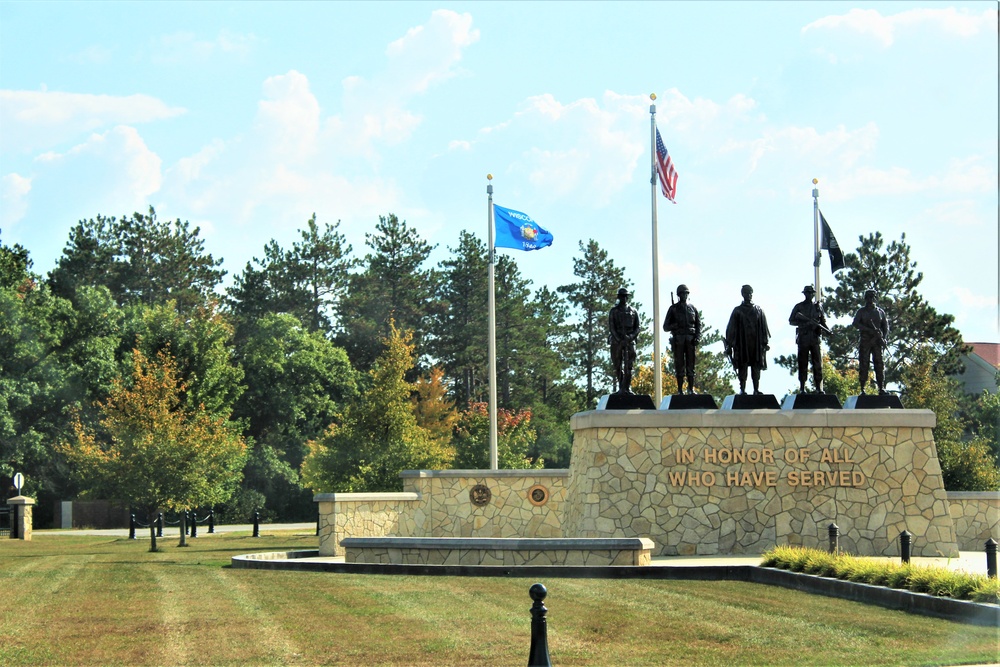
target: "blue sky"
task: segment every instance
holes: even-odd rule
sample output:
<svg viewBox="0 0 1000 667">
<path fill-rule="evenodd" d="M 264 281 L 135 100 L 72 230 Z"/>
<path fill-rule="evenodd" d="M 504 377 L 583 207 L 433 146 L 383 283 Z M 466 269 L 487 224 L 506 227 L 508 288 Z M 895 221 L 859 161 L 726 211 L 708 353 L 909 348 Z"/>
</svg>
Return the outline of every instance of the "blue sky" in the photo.
<svg viewBox="0 0 1000 667">
<path fill-rule="evenodd" d="M 233 275 L 273 237 L 287 246 L 314 211 L 320 222 L 337 221 L 360 255 L 379 214 L 395 213 L 419 229 L 442 258 L 464 228 L 486 239 L 486 173 L 493 173 L 496 203 L 527 212 L 556 236 L 552 248 L 516 255 L 523 272 L 536 286 L 569 284 L 579 240 L 596 239 L 634 282 L 638 300 L 651 315 L 649 93 L 657 93 L 657 124 L 680 174 L 676 206 L 658 196 L 662 317 L 676 284 L 684 282 L 711 324 L 721 328 L 740 299 L 740 285 L 750 282 L 771 323 L 773 355 L 794 352 L 794 330 L 785 322 L 805 283 L 812 282 L 812 178 L 819 178 L 820 206 L 843 247 L 854 249 L 859 235 L 880 231 L 891 241 L 904 232 L 925 279 L 921 291 L 938 310 L 954 314 L 967 341 L 998 341 L 998 3 L 683 2 L 655 3 L 180 3 L 2 2 L 0 6 L 0 231 L 4 244 L 23 243 L 42 274 L 52 268 L 75 222 L 99 213 L 119 216 L 154 205 L 161 219 L 181 218 L 200 226 L 208 249 Z M 767 370 L 763 387 L 779 395 L 796 383 L 784 370 Z M 825 256 L 820 284 L 834 281 Z"/>
</svg>

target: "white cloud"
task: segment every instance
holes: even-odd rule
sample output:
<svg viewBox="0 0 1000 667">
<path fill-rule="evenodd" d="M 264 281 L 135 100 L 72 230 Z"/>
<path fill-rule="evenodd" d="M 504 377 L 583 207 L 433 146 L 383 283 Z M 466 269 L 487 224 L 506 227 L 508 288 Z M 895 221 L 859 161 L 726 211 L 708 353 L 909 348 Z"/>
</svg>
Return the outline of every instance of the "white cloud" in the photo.
<svg viewBox="0 0 1000 667">
<path fill-rule="evenodd" d="M 271 77 L 263 83 L 264 99 L 258 103 L 257 123 L 259 132 L 267 139 L 274 154 L 283 158 L 301 159 L 314 153 L 318 149 L 317 140 L 320 124 L 320 105 L 311 91 L 307 76 L 293 70 L 284 75 Z"/>
<path fill-rule="evenodd" d="M 151 47 L 151 61 L 157 64 L 197 63 L 207 61 L 220 54 L 244 57 L 256 46 L 258 39 L 254 34 L 236 34 L 223 29 L 214 39 L 200 39 L 192 32 L 183 31 L 161 36 L 153 40 Z"/>
<path fill-rule="evenodd" d="M 874 123 L 869 123 L 853 131 L 841 125 L 821 134 L 816 128 L 792 126 L 773 129 L 767 128 L 760 131 L 760 135 L 746 139 L 728 140 L 718 149 L 720 153 L 741 153 L 745 155 L 748 175 L 754 173 L 763 161 L 771 157 L 784 162 L 792 158 L 800 161 L 806 157 L 810 162 L 836 163 L 847 166 L 853 165 L 874 149 L 880 132 Z"/>
<path fill-rule="evenodd" d="M 428 24 L 411 28 L 404 37 L 390 43 L 385 52 L 389 60 L 389 69 L 386 78 L 395 81 L 411 93 L 423 92 L 436 82 L 450 78 L 456 74 L 455 66 L 461 59 L 463 50 L 479 40 L 480 34 L 478 29 L 472 29 L 472 16 L 447 10 L 434 10 Z"/>
<path fill-rule="evenodd" d="M 895 14 L 884 16 L 877 10 L 852 9 L 847 14 L 826 16 L 803 27 L 802 33 L 818 29 L 846 30 L 871 37 L 886 49 L 892 45 L 900 32 L 919 26 L 930 26 L 950 35 L 965 38 L 976 36 L 981 32 L 995 31 L 997 24 L 997 9 L 989 9 L 977 14 L 967 9 L 959 9 L 949 7 L 911 9 Z"/>
<path fill-rule="evenodd" d="M 995 294 L 978 294 L 965 287 L 953 287 L 952 293 L 962 307 L 969 309 L 993 309 L 997 308 L 997 298 Z"/>
<path fill-rule="evenodd" d="M 115 96 L 42 91 L 0 90 L 0 125 L 4 130 L 0 135 L 0 151 L 17 152 L 53 148 L 65 142 L 77 140 L 83 134 L 119 124 L 133 125 L 171 118 L 187 112 L 182 108 L 169 106 L 159 99 L 146 95 Z"/>
<path fill-rule="evenodd" d="M 394 145 L 405 141 L 422 121 L 422 117 L 407 107 L 413 98 L 427 93 L 433 86 L 460 74 L 459 66 L 464 50 L 479 40 L 479 31 L 472 28 L 472 16 L 446 10 L 435 10 L 427 23 L 410 29 L 405 36 L 390 43 L 386 50 L 386 67 L 368 80 L 357 75 L 343 79 L 343 114 L 327 119 L 324 129 L 324 138 L 335 143 L 340 151 L 377 160 L 377 144 Z"/>
<path fill-rule="evenodd" d="M 8 228 L 18 222 L 24 215 L 28 207 L 27 197 L 31 190 L 31 180 L 16 173 L 10 173 L 0 178 L 0 202 L 2 206 L 0 210 L 0 225 Z"/>
<path fill-rule="evenodd" d="M 101 134 L 93 134 L 84 142 L 61 154 L 51 152 L 40 155 L 34 162 L 39 175 L 32 180 L 60 183 L 68 189 L 64 196 L 101 200 L 104 205 L 95 209 L 101 211 L 110 209 L 141 210 L 146 206 L 150 196 L 157 192 L 161 185 L 161 159 L 148 148 L 136 129 L 128 126 L 121 125 Z M 74 174 L 78 180 L 72 183 L 64 176 Z"/>
<path fill-rule="evenodd" d="M 920 176 L 914 175 L 909 168 L 901 167 L 891 167 L 883 169 L 867 166 L 861 166 L 836 179 L 830 194 L 835 198 L 842 198 L 845 193 L 851 193 L 851 197 L 867 196 L 905 195 L 922 193 L 936 196 L 960 194 L 987 193 L 996 188 L 996 173 L 983 165 L 977 157 L 950 161 L 943 173 Z"/>
</svg>

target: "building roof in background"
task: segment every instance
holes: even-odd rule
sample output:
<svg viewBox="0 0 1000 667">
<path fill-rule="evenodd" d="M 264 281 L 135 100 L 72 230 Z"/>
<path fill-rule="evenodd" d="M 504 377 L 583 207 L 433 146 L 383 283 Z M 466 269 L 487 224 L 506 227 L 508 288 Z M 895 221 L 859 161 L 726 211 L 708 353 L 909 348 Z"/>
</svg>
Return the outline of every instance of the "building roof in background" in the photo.
<svg viewBox="0 0 1000 667">
<path fill-rule="evenodd" d="M 973 342 L 968 344 L 973 348 L 973 353 L 983 359 L 993 367 L 1000 369 L 1000 343 Z"/>
</svg>

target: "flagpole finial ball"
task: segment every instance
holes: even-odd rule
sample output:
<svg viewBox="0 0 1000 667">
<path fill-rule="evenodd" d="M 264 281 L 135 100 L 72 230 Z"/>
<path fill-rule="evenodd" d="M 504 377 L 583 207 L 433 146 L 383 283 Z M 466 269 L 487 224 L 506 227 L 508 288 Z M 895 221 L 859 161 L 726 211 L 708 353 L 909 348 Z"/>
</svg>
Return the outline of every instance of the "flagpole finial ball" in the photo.
<svg viewBox="0 0 1000 667">
<path fill-rule="evenodd" d="M 493 177 L 492 174 L 488 173 L 487 176 L 487 178 L 488 180 L 492 180 Z"/>
<path fill-rule="evenodd" d="M 815 178 L 811 180 L 814 185 L 818 184 L 818 179 Z"/>
<path fill-rule="evenodd" d="M 650 95 L 650 99 L 654 101 L 658 98 L 657 97 L 655 93 L 651 93 Z"/>
</svg>

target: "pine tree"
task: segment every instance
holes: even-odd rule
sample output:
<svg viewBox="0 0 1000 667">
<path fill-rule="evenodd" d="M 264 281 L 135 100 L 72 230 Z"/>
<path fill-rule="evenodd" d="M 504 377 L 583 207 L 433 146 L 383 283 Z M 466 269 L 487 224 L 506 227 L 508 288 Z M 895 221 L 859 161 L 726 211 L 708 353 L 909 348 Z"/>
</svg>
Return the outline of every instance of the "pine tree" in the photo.
<svg viewBox="0 0 1000 667">
<path fill-rule="evenodd" d="M 632 282 L 626 280 L 623 269 L 617 266 L 592 238 L 586 245 L 580 240 L 579 246 L 582 256 L 574 259 L 574 273 L 581 281 L 557 288 L 574 308 L 573 314 L 577 322 L 569 338 L 569 351 L 574 363 L 572 371 L 577 378 L 584 381 L 586 406 L 593 407 L 600 390 L 608 387 L 608 381 L 611 377 L 608 343 L 608 313 L 615 303 L 617 290 L 622 287 L 629 288 Z"/>
<path fill-rule="evenodd" d="M 369 369 L 380 351 L 379 339 L 390 335 L 389 321 L 394 321 L 399 329 L 412 332 L 418 360 L 425 355 L 430 320 L 435 308 L 438 278 L 434 270 L 422 268 L 434 247 L 424 241 L 416 230 L 393 214 L 379 218 L 375 233 L 366 233 L 366 243 L 371 250 L 363 261 L 364 271 L 351 277 L 348 297 L 343 301 L 342 332 L 336 339 L 343 346 L 357 369 Z"/>
<path fill-rule="evenodd" d="M 906 368 L 915 362 L 919 352 L 929 354 L 933 365 L 946 375 L 956 374 L 962 370 L 961 356 L 967 352 L 960 332 L 953 326 L 954 316 L 938 313 L 917 291 L 924 275 L 916 270 L 917 263 L 911 259 L 910 248 L 902 234 L 900 241 L 893 241 L 886 245 L 880 232 L 859 237 L 861 243 L 856 252 L 845 255 L 846 270 L 839 274 L 839 281 L 835 287 L 825 287 L 823 306 L 829 318 L 852 318 L 864 302 L 864 293 L 868 288 L 877 291 L 877 305 L 885 310 L 889 323 L 888 345 L 884 352 L 886 383 L 901 383 Z M 832 327 L 833 335 L 828 338 L 829 356 L 836 367 L 842 371 L 857 364 L 858 333 L 851 325 L 836 325 Z M 782 365 L 791 368 L 791 359 L 781 359 Z"/>
</svg>

